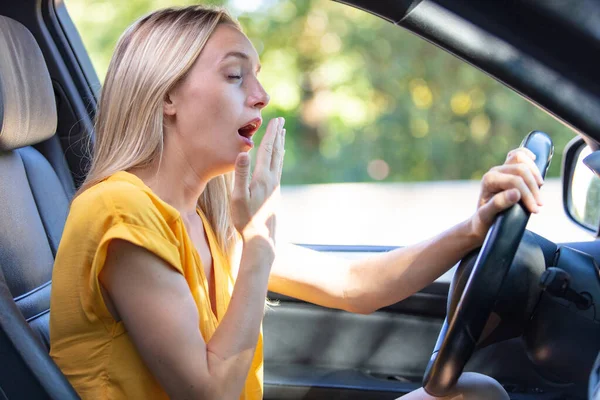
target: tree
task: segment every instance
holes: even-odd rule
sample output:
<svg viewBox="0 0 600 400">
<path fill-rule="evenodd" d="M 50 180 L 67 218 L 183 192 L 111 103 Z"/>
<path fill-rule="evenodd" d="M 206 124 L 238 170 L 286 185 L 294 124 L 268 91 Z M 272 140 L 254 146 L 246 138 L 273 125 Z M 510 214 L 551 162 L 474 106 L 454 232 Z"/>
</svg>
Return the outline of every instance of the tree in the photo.
<svg viewBox="0 0 600 400">
<path fill-rule="evenodd" d="M 477 179 L 492 166 L 503 162 L 507 151 L 519 145 L 525 134 L 535 129 L 549 133 L 555 142 L 556 154 L 548 176 L 558 176 L 560 168 L 558 160 L 564 146 L 574 133 L 501 84 L 469 65 L 407 31 L 367 13 L 327 0 L 267 0 L 255 11 L 237 16 L 260 54 L 263 67 L 260 78 L 273 99 L 263 114 L 266 120 L 276 116 L 285 116 L 287 129 L 284 182 L 289 184 L 339 182 Z M 159 7 L 192 4 L 192 0 L 132 0 L 125 2 L 114 0 L 68 0 L 67 5 L 79 29 L 99 75 L 103 77 L 116 41 L 123 30 L 136 18 Z M 237 14 L 236 2 L 211 1 L 210 4 L 224 4 Z"/>
</svg>

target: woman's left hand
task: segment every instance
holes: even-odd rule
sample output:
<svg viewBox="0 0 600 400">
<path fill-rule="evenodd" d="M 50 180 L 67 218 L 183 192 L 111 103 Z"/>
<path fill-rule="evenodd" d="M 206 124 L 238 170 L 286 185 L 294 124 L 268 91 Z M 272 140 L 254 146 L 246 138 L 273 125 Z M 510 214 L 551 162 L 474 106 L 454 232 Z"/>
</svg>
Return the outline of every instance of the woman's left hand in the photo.
<svg viewBox="0 0 600 400">
<path fill-rule="evenodd" d="M 482 186 L 476 212 L 471 219 L 471 227 L 477 238 L 483 241 L 497 214 L 523 199 L 524 206 L 532 213 L 537 213 L 542 203 L 539 187 L 543 184 L 543 179 L 539 170 L 534 162 L 535 156 L 531 151 L 525 148 L 519 148 L 509 152 L 503 165 L 491 168 L 482 178 Z"/>
</svg>

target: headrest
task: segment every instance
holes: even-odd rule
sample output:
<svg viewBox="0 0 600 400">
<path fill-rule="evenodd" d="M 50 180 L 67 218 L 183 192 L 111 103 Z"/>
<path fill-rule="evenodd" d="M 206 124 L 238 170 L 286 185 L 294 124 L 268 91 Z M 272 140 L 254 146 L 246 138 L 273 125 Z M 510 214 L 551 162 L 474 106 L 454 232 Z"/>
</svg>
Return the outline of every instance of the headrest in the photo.
<svg viewBox="0 0 600 400">
<path fill-rule="evenodd" d="M 38 143 L 51 137 L 55 132 L 57 124 L 56 102 L 49 73 L 41 51 L 33 36 L 26 27 L 16 21 L 0 15 L 0 150 L 10 150 Z"/>
</svg>

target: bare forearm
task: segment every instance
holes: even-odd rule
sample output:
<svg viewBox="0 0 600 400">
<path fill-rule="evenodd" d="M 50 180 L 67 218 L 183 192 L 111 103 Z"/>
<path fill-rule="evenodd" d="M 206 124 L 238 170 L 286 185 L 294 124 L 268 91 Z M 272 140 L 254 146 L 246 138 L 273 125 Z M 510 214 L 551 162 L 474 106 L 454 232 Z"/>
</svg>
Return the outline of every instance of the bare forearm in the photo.
<svg viewBox="0 0 600 400">
<path fill-rule="evenodd" d="M 267 283 L 273 257 L 269 252 L 261 251 L 257 247 L 268 245 L 263 243 L 254 243 L 244 247 L 239 271 L 227 312 L 216 331 L 207 344 L 207 358 L 209 373 L 219 384 L 221 398 L 235 398 L 239 397 L 253 358 L 264 313 L 264 308 L 267 291 Z M 264 240 L 258 238 L 252 240 L 259 241 Z"/>
<path fill-rule="evenodd" d="M 401 301 L 425 287 L 453 266 L 470 251 L 481 244 L 481 239 L 471 234 L 468 220 L 427 241 L 355 262 L 350 268 L 348 282 L 345 295 L 348 309 L 360 313 L 370 313 L 382 307 Z"/>
<path fill-rule="evenodd" d="M 326 307 L 344 309 L 345 305 L 343 294 L 346 284 L 345 279 L 348 275 L 349 260 L 286 243 L 278 243 L 277 256 L 269 278 L 269 290 L 282 294 Z"/>
</svg>

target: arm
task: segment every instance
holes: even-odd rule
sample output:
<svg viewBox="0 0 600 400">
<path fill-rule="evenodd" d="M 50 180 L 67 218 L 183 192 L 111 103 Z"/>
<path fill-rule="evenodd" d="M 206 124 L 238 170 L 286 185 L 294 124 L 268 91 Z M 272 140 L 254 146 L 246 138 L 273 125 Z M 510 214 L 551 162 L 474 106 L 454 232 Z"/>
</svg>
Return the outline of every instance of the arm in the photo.
<svg viewBox="0 0 600 400">
<path fill-rule="evenodd" d="M 347 306 L 345 293 L 349 280 L 349 271 L 351 264 L 349 260 L 298 246 L 285 242 L 278 241 L 275 261 L 269 278 L 268 289 L 272 291 L 326 307 L 342 309 L 350 311 Z"/>
<path fill-rule="evenodd" d="M 200 333 L 198 312 L 186 281 L 183 276 L 164 261 L 148 251 L 125 241 L 117 240 L 109 244 L 108 256 L 100 275 L 100 281 L 113 303 L 142 359 L 172 399 L 233 399 L 239 397 L 251 364 L 263 314 L 267 279 L 270 267 L 269 261 L 255 245 L 249 244 L 244 249 L 240 272 L 227 313 L 209 342 L 205 343 Z"/>
<path fill-rule="evenodd" d="M 232 211 L 233 223 L 243 239 L 243 248 L 239 270 L 227 312 L 207 344 L 200 333 L 197 307 L 184 277 L 159 257 L 148 251 L 125 241 L 117 240 L 110 243 L 107 258 L 99 276 L 100 283 L 126 328 L 143 361 L 172 399 L 237 399 L 242 392 L 254 354 L 263 317 L 268 278 L 275 255 L 274 240 L 275 223 L 274 212 L 283 158 L 284 134 L 283 119 L 271 120 L 261 144 L 254 176 L 250 179 L 248 153 L 239 153 L 235 167 L 235 185 L 232 195 Z"/>
<path fill-rule="evenodd" d="M 477 238 L 471 234 L 467 223 L 462 223 L 428 241 L 414 245 L 397 249 L 390 252 L 372 256 L 362 260 L 348 260 L 286 243 L 278 245 L 276 258 L 269 281 L 269 290 L 331 308 L 336 308 L 357 313 L 370 313 L 384 306 L 396 303 L 422 289 L 454 265 L 465 255 L 480 244 Z"/>
<path fill-rule="evenodd" d="M 482 179 L 482 189 L 476 212 L 470 219 L 427 241 L 362 260 L 354 261 L 338 258 L 287 244 L 278 245 L 276 258 L 269 282 L 270 290 L 324 306 L 360 313 L 370 313 L 380 308 L 403 300 L 426 286 L 453 266 L 469 252 L 481 245 L 497 213 L 509 207 L 522 199 L 531 212 L 537 212 L 540 202 L 539 186 L 543 181 L 532 159 L 533 155 L 526 148 L 510 152 L 505 164 L 491 169 Z"/>
<path fill-rule="evenodd" d="M 412 295 L 428 285 L 453 266 L 469 252 L 479 246 L 482 242 L 472 233 L 468 222 L 464 222 L 429 240 L 420 243 L 377 255 L 367 259 L 359 261 L 349 266 L 349 284 L 346 295 L 349 311 L 368 314 L 382 307 L 396 303 Z"/>
</svg>

